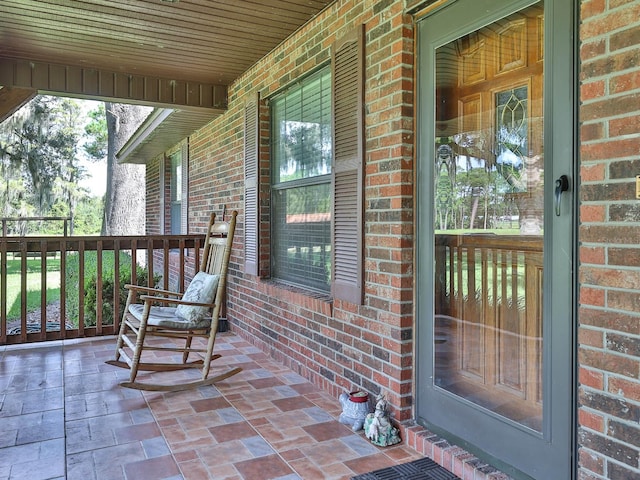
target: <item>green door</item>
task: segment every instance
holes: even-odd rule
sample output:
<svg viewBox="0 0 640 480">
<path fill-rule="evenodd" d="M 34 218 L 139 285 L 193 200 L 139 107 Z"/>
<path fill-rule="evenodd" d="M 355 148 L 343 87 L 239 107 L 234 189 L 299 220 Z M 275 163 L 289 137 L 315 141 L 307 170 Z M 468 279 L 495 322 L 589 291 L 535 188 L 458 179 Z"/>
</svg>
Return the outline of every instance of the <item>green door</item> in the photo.
<svg viewBox="0 0 640 480">
<path fill-rule="evenodd" d="M 574 194 L 574 93 L 572 1 L 568 0 L 519 1 L 485 0 L 456 0 L 422 18 L 418 24 L 418 233 L 417 310 L 417 416 L 425 426 L 463 445 L 515 478 L 570 479 L 573 473 L 574 357 Z"/>
</svg>

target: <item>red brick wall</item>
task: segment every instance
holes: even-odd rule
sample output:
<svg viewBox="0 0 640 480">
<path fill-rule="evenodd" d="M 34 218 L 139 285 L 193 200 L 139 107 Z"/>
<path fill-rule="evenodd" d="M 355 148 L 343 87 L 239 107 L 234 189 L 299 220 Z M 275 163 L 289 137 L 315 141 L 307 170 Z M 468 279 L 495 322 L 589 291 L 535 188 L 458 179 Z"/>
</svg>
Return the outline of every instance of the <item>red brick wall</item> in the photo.
<svg viewBox="0 0 640 480">
<path fill-rule="evenodd" d="M 413 309 L 413 94 L 413 19 L 403 13 L 404 1 L 368 1 L 339 0 L 243 75 L 229 90 L 229 111 L 190 138 L 189 231 L 202 231 L 209 211 L 239 209 L 240 215 L 229 281 L 228 314 L 233 330 L 307 378 L 336 395 L 357 385 L 375 391 L 382 385 L 393 407 L 395 419 L 412 423 Z M 580 107 L 579 344 L 579 389 L 578 404 L 579 480 L 639 478 L 640 353 L 640 201 L 634 199 L 634 178 L 640 171 L 640 2 L 625 0 L 593 0 L 580 3 Z M 263 99 L 328 60 L 332 41 L 362 22 L 366 27 L 366 294 L 363 306 L 328 300 L 243 273 L 243 109 L 245 100 L 259 91 Z M 506 478 L 470 454 L 417 426 L 402 430 L 407 442 L 466 479 Z M 268 191 L 262 191 L 263 254 L 268 254 Z M 261 163 L 264 180 L 269 176 L 268 138 L 262 138 Z M 262 268 L 268 274 L 268 257 Z"/>
<path fill-rule="evenodd" d="M 146 193 L 146 234 L 149 235 L 165 233 L 160 223 L 161 217 L 160 213 L 161 203 L 160 182 L 159 184 L 161 161 L 157 158 L 146 164 L 146 182 L 147 186 Z"/>
<path fill-rule="evenodd" d="M 635 176 L 640 174 L 640 2 L 592 0 L 581 2 L 580 51 L 580 121 L 580 254 L 579 327 L 579 447 L 580 479 L 621 479 L 640 478 L 639 462 L 640 450 L 640 283 L 640 201 L 635 199 Z"/>
<path fill-rule="evenodd" d="M 332 303 L 311 293 L 284 287 L 268 280 L 243 275 L 241 246 L 243 229 L 240 223 L 238 243 L 232 262 L 229 315 L 235 329 L 288 365 L 336 395 L 357 386 L 376 391 L 382 386 L 395 408 L 395 417 L 401 421 L 411 418 L 412 287 L 413 99 L 413 40 L 412 19 L 403 12 L 404 2 L 388 1 L 345 1 L 324 12 L 238 80 L 230 89 L 229 112 L 191 138 L 190 212 L 225 205 L 229 208 L 243 209 L 243 106 L 246 99 L 257 91 L 263 99 L 315 68 L 329 61 L 332 42 L 360 24 L 366 24 L 367 155 L 366 160 L 366 299 L 363 307 L 341 302 Z M 268 126 L 263 139 L 261 158 L 265 183 L 269 177 Z M 264 222 L 262 254 L 267 254 L 262 270 L 268 274 L 268 225 Z M 263 189 L 263 218 L 268 212 L 268 191 Z"/>
<path fill-rule="evenodd" d="M 169 234 L 171 227 L 170 219 L 171 211 L 170 193 L 171 171 L 169 156 L 181 148 L 180 143 L 163 154 L 167 157 L 167 161 L 162 162 L 162 154 L 146 164 L 147 197 L 146 202 L 146 235 L 163 234 Z M 177 253 L 171 252 L 169 256 L 169 274 L 167 279 L 161 279 L 160 287 L 176 291 L 182 291 L 185 286 L 180 284 L 180 270 L 179 257 Z M 209 211 L 196 211 L 189 223 L 189 233 L 206 233 L 206 227 L 209 217 Z M 194 257 L 191 253 L 186 255 L 185 262 L 185 268 L 186 284 L 192 278 L 197 267 L 194 263 Z M 155 251 L 154 256 L 154 272 L 160 276 L 164 270 L 165 259 L 163 252 Z M 164 191 L 160 193 L 160 171 L 164 165 Z M 162 204 L 164 207 L 164 216 L 161 215 Z"/>
</svg>

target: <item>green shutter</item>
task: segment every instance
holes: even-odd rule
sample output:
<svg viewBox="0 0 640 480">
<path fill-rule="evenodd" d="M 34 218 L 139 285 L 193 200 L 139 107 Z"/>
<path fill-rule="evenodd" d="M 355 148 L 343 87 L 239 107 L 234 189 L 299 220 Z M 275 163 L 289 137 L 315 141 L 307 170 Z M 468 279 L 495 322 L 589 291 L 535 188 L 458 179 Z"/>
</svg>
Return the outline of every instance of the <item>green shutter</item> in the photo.
<svg viewBox="0 0 640 480">
<path fill-rule="evenodd" d="M 333 72 L 333 156 L 333 250 L 332 289 L 334 298 L 362 304 L 363 300 L 363 178 L 364 134 L 363 130 L 364 60 L 364 24 L 335 43 L 332 50 Z"/>
<path fill-rule="evenodd" d="M 259 200 L 258 196 L 259 186 L 259 105 L 257 95 L 245 103 L 244 112 L 244 156 L 245 178 L 245 211 L 244 219 L 245 241 L 244 245 L 245 251 L 245 273 L 258 276 L 259 268 L 258 238 L 259 226 Z"/>
</svg>

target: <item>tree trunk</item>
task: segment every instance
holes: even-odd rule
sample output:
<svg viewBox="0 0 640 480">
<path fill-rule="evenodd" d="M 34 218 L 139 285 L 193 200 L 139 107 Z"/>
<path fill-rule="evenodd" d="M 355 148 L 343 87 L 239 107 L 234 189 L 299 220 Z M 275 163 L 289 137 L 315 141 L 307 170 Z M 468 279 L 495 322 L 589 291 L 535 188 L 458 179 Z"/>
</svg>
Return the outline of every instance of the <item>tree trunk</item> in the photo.
<svg viewBox="0 0 640 480">
<path fill-rule="evenodd" d="M 148 114 L 148 108 L 134 105 L 117 104 L 105 102 L 108 137 L 107 160 L 107 183 L 102 231 L 102 235 L 143 235 L 145 231 L 145 166 L 133 164 L 119 164 L 116 159 L 116 154 L 144 120 Z"/>
</svg>

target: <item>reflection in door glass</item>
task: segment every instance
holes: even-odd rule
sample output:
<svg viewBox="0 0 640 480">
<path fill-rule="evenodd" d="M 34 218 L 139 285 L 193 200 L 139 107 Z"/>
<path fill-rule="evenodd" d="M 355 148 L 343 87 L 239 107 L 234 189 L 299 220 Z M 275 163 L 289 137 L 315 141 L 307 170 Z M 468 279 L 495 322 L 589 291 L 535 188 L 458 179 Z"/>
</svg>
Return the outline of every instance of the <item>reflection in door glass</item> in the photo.
<svg viewBox="0 0 640 480">
<path fill-rule="evenodd" d="M 434 169 L 435 247 L 435 384 L 451 393 L 522 425 L 541 432 L 543 391 L 542 380 L 543 189 L 543 4 L 536 5 L 448 43 L 436 49 L 436 155 Z"/>
</svg>

